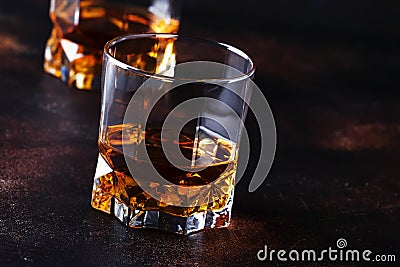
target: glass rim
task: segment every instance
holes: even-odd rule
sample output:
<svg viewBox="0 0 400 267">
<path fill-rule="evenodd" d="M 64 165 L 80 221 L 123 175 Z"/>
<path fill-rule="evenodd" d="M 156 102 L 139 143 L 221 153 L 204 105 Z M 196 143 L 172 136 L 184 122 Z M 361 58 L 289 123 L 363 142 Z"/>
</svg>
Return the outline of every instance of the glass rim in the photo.
<svg viewBox="0 0 400 267">
<path fill-rule="evenodd" d="M 233 82 L 242 80 L 250 78 L 254 73 L 256 68 L 253 61 L 246 53 L 239 49 L 231 45 L 217 41 L 206 39 L 196 37 L 184 36 L 178 34 L 160 33 L 145 33 L 141 34 L 128 34 L 116 37 L 107 42 L 104 47 L 103 51 L 108 60 L 111 60 L 113 64 L 125 70 L 134 72 L 140 76 L 157 79 L 171 81 L 193 81 L 193 78 L 178 77 L 178 78 L 155 73 L 151 73 L 132 66 L 121 61 L 117 59 L 112 55 L 110 54 L 109 49 L 113 46 L 123 41 L 134 39 L 147 38 L 152 37 L 159 38 L 157 37 L 168 38 L 180 38 L 189 40 L 193 40 L 208 44 L 213 46 L 222 48 L 239 56 L 250 63 L 250 68 L 247 72 L 240 75 L 229 78 L 218 78 L 200 79 L 196 79 L 197 81 L 202 82 Z"/>
</svg>

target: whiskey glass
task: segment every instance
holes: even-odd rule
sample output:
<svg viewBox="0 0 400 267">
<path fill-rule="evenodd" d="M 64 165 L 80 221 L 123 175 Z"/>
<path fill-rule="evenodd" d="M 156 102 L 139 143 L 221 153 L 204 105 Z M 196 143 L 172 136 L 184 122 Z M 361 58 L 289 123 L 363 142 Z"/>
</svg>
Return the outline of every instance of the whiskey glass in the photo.
<svg viewBox="0 0 400 267">
<path fill-rule="evenodd" d="M 44 71 L 59 78 L 71 87 L 84 90 L 100 89 L 100 84 L 103 49 L 106 42 L 118 36 L 129 33 L 143 33 L 147 32 L 166 33 L 178 33 L 182 0 L 137 0 L 133 1 L 123 0 L 50 0 L 50 17 L 53 24 L 53 29 L 45 47 L 44 66 Z"/>
<path fill-rule="evenodd" d="M 98 163 L 94 179 L 91 203 L 92 207 L 116 217 L 125 225 L 132 228 L 153 228 L 180 234 L 188 234 L 207 228 L 227 227 L 230 223 L 240 142 L 251 93 L 249 83 L 254 76 L 255 68 L 251 59 L 239 49 L 223 43 L 169 34 L 141 34 L 121 36 L 108 42 L 104 49 L 101 114 L 98 143 L 99 149 Z"/>
</svg>

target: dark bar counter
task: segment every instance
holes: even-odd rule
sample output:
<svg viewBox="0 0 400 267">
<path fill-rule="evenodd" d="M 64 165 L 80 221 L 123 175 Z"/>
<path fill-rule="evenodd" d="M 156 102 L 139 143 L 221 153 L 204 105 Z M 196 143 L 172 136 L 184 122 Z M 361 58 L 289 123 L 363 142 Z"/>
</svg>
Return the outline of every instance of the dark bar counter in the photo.
<svg viewBox="0 0 400 267">
<path fill-rule="evenodd" d="M 231 44 L 247 52 L 254 60 L 257 67 L 255 82 L 266 95 L 276 120 L 278 141 L 275 161 L 266 181 L 255 193 L 248 193 L 249 181 L 257 159 L 257 130 L 253 130 L 251 162 L 245 176 L 236 187 L 231 227 L 223 229 L 207 230 L 186 237 L 157 231 L 128 229 L 114 218 L 91 208 L 90 198 L 97 157 L 97 141 L 100 107 L 100 91 L 88 92 L 69 88 L 57 79 L 42 70 L 44 46 L 52 27 L 48 17 L 49 1 L 25 0 L 0 5 L 0 266 L 246 266 L 269 265 L 310 266 L 358 266 L 367 262 L 324 261 L 320 262 L 281 262 L 274 256 L 274 261 L 260 261 L 256 254 L 267 246 L 269 250 L 337 249 L 337 241 L 342 238 L 348 242 L 346 248 L 372 251 L 371 258 L 377 255 L 395 255 L 397 264 L 400 260 L 400 163 L 400 35 L 393 10 L 400 5 L 391 0 L 378 8 L 378 1 L 353 1 L 340 20 L 344 1 L 338 1 L 335 9 L 334 1 L 308 1 L 309 6 L 293 7 L 268 2 L 257 7 L 257 1 L 228 6 L 228 1 L 185 1 L 180 34 L 213 39 Z M 246 123 L 251 129 L 257 129 L 254 117 L 250 113 Z M 357 7 L 355 3 L 365 3 L 365 8 Z M 386 262 L 375 266 L 388 266 Z"/>
</svg>

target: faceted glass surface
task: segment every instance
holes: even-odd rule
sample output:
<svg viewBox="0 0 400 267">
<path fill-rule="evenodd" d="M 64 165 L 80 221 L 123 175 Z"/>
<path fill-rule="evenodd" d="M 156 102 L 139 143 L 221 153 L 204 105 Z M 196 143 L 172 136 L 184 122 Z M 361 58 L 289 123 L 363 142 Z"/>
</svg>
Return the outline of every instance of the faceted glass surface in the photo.
<svg viewBox="0 0 400 267">
<path fill-rule="evenodd" d="M 93 185 L 92 198 L 92 207 L 104 212 L 114 215 L 117 218 L 125 225 L 132 228 L 152 228 L 185 235 L 207 228 L 225 227 L 229 225 L 233 200 L 233 187 L 230 192 L 224 206 L 218 209 L 212 208 L 208 208 L 198 211 L 188 208 L 188 212 L 187 216 L 180 216 L 159 208 L 144 207 L 135 209 L 130 202 L 140 198 L 147 198 L 147 202 L 152 198 L 141 190 L 137 190 L 137 194 L 130 195 L 130 198 L 124 198 L 121 192 L 125 192 L 130 186 L 124 180 L 124 175 L 113 170 L 99 154 L 97 167 Z"/>
</svg>

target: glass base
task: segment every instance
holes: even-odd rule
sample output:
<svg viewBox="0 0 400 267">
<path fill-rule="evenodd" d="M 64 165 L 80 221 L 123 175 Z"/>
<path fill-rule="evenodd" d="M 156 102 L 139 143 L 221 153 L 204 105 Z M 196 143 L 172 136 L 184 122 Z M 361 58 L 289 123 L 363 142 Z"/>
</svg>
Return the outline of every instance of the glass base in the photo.
<svg viewBox="0 0 400 267">
<path fill-rule="evenodd" d="M 94 55 L 92 51 L 86 49 L 81 45 L 70 40 L 65 39 L 59 36 L 58 35 L 56 28 L 54 28 L 46 44 L 45 51 L 44 65 L 43 65 L 45 72 L 51 74 L 65 82 L 68 86 L 83 90 L 90 90 L 100 88 L 101 61 L 101 57 L 99 58 Z"/>
<path fill-rule="evenodd" d="M 140 210 L 132 208 L 130 205 L 117 198 L 115 192 L 117 192 L 115 184 L 118 178 L 116 174 L 99 154 L 96 172 L 94 179 L 91 204 L 93 208 L 115 216 L 126 226 L 132 228 L 152 228 L 174 233 L 186 235 L 199 231 L 203 229 L 227 227 L 230 223 L 231 211 L 233 200 L 233 192 L 223 209 L 213 210 L 208 210 L 192 213 L 187 216 L 179 216 L 171 214 L 158 210 Z"/>
</svg>

